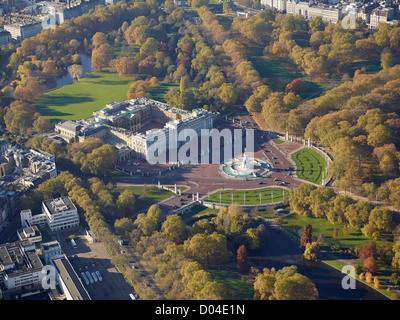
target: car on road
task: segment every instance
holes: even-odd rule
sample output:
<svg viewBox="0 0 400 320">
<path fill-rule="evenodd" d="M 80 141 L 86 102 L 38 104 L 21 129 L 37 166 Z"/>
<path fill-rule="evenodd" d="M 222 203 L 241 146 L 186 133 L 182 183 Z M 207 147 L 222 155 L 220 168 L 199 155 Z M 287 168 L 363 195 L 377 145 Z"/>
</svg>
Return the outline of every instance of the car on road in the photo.
<svg viewBox="0 0 400 320">
<path fill-rule="evenodd" d="M 259 184 L 263 184 L 263 181 L 260 181 Z"/>
</svg>

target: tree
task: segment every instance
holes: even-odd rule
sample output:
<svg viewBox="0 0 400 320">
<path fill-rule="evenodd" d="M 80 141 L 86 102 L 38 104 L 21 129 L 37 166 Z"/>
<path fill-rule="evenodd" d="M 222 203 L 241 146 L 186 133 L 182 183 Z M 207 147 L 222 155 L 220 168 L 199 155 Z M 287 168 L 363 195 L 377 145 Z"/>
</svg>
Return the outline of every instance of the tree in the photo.
<svg viewBox="0 0 400 320">
<path fill-rule="evenodd" d="M 121 234 L 125 234 L 133 230 L 134 225 L 131 219 L 124 217 L 125 218 L 118 219 L 115 221 L 114 226 L 116 233 Z"/>
<path fill-rule="evenodd" d="M 394 59 L 392 53 L 388 52 L 387 53 L 383 53 L 381 56 L 381 65 L 383 69 L 385 69 L 393 67 L 394 63 Z"/>
<path fill-rule="evenodd" d="M 161 210 L 158 205 L 152 205 L 148 210 L 146 214 L 142 213 L 138 215 L 134 223 L 142 232 L 145 236 L 149 236 L 150 235 L 158 229 L 161 219 L 162 214 Z"/>
<path fill-rule="evenodd" d="M 372 238 L 376 240 L 385 234 L 389 233 L 391 230 L 392 215 L 389 209 L 376 207 L 377 208 L 372 209 L 370 213 L 368 223 L 361 230 L 363 234 L 369 238 Z"/>
<path fill-rule="evenodd" d="M 365 276 L 365 279 L 367 283 L 372 283 L 372 274 L 371 272 L 367 272 Z"/>
<path fill-rule="evenodd" d="M 249 266 L 248 265 L 248 256 L 246 247 L 243 245 L 242 245 L 238 248 L 237 253 L 237 269 L 240 273 L 244 273 L 248 271 Z"/>
<path fill-rule="evenodd" d="M 230 253 L 227 248 L 227 241 L 225 236 L 215 232 L 210 235 L 202 234 L 198 233 L 191 238 L 185 241 L 183 245 L 183 249 L 186 255 L 190 258 L 194 259 L 202 264 L 219 265 L 228 261 L 230 257 Z"/>
<path fill-rule="evenodd" d="M 375 259 L 372 257 L 368 257 L 363 261 L 363 265 L 364 269 L 368 271 L 368 272 L 375 273 L 379 270 L 378 266 Z"/>
<path fill-rule="evenodd" d="M 106 35 L 102 32 L 97 32 L 93 35 L 92 40 L 92 44 L 94 48 L 98 48 L 103 45 L 108 43 Z"/>
<path fill-rule="evenodd" d="M 136 200 L 135 199 L 135 195 L 133 191 L 128 189 L 126 189 L 119 195 L 116 204 L 119 216 L 124 217 L 128 216 L 130 214 L 134 213 L 135 209 Z"/>
<path fill-rule="evenodd" d="M 7 130 L 10 132 L 24 133 L 26 129 L 31 126 L 33 121 L 33 117 L 32 117 L 35 113 L 35 108 L 32 104 L 20 101 L 13 101 L 7 109 L 4 116 L 4 120 Z"/>
<path fill-rule="evenodd" d="M 276 275 L 273 271 L 266 268 L 265 268 L 262 273 L 258 274 L 255 279 L 254 286 L 255 294 L 255 298 L 257 298 L 261 300 L 268 300 L 273 298 L 275 281 L 276 281 Z"/>
<path fill-rule="evenodd" d="M 44 133 L 50 131 L 53 127 L 53 126 L 48 119 L 41 116 L 39 116 L 33 123 L 33 127 L 37 133 Z"/>
<path fill-rule="evenodd" d="M 272 272 L 265 268 L 262 274 L 257 275 L 255 282 L 254 281 L 255 296 L 263 300 L 314 300 L 318 295 L 315 286 L 310 279 L 298 273 L 296 266 L 289 266 L 277 271 L 278 272 Z"/>
<path fill-rule="evenodd" d="M 301 248 L 305 248 L 308 243 L 312 243 L 312 226 L 309 224 L 307 224 L 304 228 L 302 237 L 301 238 L 300 246 Z"/>
<path fill-rule="evenodd" d="M 303 255 L 305 259 L 312 261 L 318 261 L 322 258 L 321 257 L 320 251 L 318 243 L 314 242 L 310 242 L 312 243 L 306 243 L 305 250 Z"/>
<path fill-rule="evenodd" d="M 330 207 L 330 200 L 334 198 L 336 195 L 333 189 L 323 186 L 322 186 L 310 192 L 310 195 L 308 199 L 310 206 L 311 211 L 313 216 L 317 218 L 325 218 L 326 214 L 328 211 Z"/>
<path fill-rule="evenodd" d="M 317 188 L 313 185 L 307 183 L 303 183 L 298 187 L 291 191 L 290 192 L 289 197 L 291 209 L 297 213 L 301 215 L 307 216 L 311 216 L 312 214 L 309 203 L 309 196 L 311 192 L 312 191 L 316 189 Z"/>
<path fill-rule="evenodd" d="M 326 216 L 329 222 L 333 224 L 339 223 L 340 224 L 347 222 L 345 216 L 345 211 L 347 207 L 351 204 L 351 199 L 348 197 L 344 196 L 340 196 L 338 195 L 329 201 L 329 205 L 327 210 Z"/>
<path fill-rule="evenodd" d="M 368 221 L 370 210 L 371 212 L 371 207 L 369 203 L 365 201 L 360 201 L 356 203 L 358 204 L 351 204 L 346 208 L 345 215 L 346 218 L 349 223 L 349 227 L 353 230 L 360 231 Z"/>
<path fill-rule="evenodd" d="M 176 215 L 169 215 L 162 224 L 161 231 L 166 235 L 169 240 L 177 244 L 178 244 L 184 240 L 186 235 L 186 226 L 181 217 L 182 216 Z"/>
<path fill-rule="evenodd" d="M 218 94 L 218 96 L 222 103 L 226 106 L 232 106 L 236 103 L 237 97 L 237 95 L 236 90 L 232 84 L 228 83 L 224 83 L 219 89 Z"/>
<path fill-rule="evenodd" d="M 108 43 L 100 45 L 101 46 L 97 48 L 92 50 L 92 55 L 91 59 L 92 69 L 98 72 L 100 71 L 107 66 L 111 60 L 113 55 L 113 51 L 111 47 Z"/>
<path fill-rule="evenodd" d="M 181 93 L 187 90 L 189 85 L 188 77 L 185 75 L 181 77 L 180 82 L 180 91 Z"/>
<path fill-rule="evenodd" d="M 104 173 L 108 169 L 110 169 L 117 159 L 117 152 L 115 147 L 109 144 L 105 144 L 95 149 L 85 157 L 82 160 L 81 164 L 81 168 L 83 172 L 91 173 L 97 175 L 100 173 Z"/>
<path fill-rule="evenodd" d="M 380 287 L 380 283 L 378 277 L 375 276 L 374 279 L 374 287 L 375 289 L 379 289 Z"/>
<path fill-rule="evenodd" d="M 392 250 L 394 255 L 393 254 L 392 263 L 392 267 L 399 269 L 400 269 L 400 242 L 398 239 L 393 246 Z"/>
<path fill-rule="evenodd" d="M 82 66 L 77 64 L 74 64 L 68 67 L 68 71 L 72 79 L 76 79 L 78 81 L 83 73 Z"/>
<path fill-rule="evenodd" d="M 370 241 L 372 242 L 367 243 L 362 247 L 359 258 L 360 258 L 361 261 L 365 261 L 366 259 L 372 257 L 375 261 L 377 258 L 377 251 L 376 244 L 374 241 Z"/>
</svg>

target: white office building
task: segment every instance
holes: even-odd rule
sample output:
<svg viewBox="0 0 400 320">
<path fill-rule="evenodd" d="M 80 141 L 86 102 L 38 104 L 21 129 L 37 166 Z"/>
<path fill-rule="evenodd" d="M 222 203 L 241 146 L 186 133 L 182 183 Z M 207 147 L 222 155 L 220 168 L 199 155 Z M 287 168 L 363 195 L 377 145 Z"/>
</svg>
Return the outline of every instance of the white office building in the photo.
<svg viewBox="0 0 400 320">
<path fill-rule="evenodd" d="M 33 225 L 37 225 L 41 227 L 48 226 L 51 231 L 58 231 L 70 228 L 74 228 L 79 226 L 79 215 L 76 207 L 73 203 L 69 197 L 61 197 L 56 199 L 43 201 L 42 204 L 42 213 L 34 215 L 32 214 L 31 210 L 24 210 L 20 212 L 21 224 L 24 227 L 28 227 Z"/>
<path fill-rule="evenodd" d="M 42 208 L 43 212 L 47 214 L 47 223 L 49 227 L 52 231 L 57 231 L 70 228 L 79 227 L 79 216 L 76 208 L 69 197 L 62 197 L 56 199 L 44 201 L 42 203 Z"/>
</svg>

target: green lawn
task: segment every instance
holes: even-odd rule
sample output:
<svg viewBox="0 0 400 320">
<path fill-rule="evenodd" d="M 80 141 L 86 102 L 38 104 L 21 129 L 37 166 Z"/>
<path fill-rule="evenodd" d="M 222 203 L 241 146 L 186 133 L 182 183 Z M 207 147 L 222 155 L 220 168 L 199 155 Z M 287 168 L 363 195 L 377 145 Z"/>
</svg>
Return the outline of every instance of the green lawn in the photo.
<svg viewBox="0 0 400 320">
<path fill-rule="evenodd" d="M 289 194 L 288 190 L 282 188 L 276 187 L 269 187 L 265 188 L 250 190 L 228 190 L 218 191 L 205 197 L 204 200 L 208 200 L 214 202 L 219 203 L 221 198 L 221 203 L 232 204 L 232 194 L 233 196 L 233 203 L 242 205 L 246 204 L 249 205 L 256 204 L 260 204 L 260 193 L 261 195 L 261 202 L 262 204 L 274 202 L 278 202 L 283 200 L 283 193 L 285 193 L 285 199 L 287 199 Z"/>
<path fill-rule="evenodd" d="M 184 221 L 185 220 L 194 216 L 213 212 L 219 212 L 217 211 L 219 210 L 210 208 L 200 205 L 196 205 L 198 206 L 193 207 L 190 211 L 182 214 L 181 217 Z"/>
<path fill-rule="evenodd" d="M 224 284 L 226 289 L 233 295 L 232 299 L 239 300 L 252 300 L 254 296 L 254 288 L 252 283 L 247 282 L 245 278 L 244 278 L 238 273 L 227 270 L 218 269 L 214 268 L 207 268 L 206 271 L 210 272 L 213 279 L 220 283 Z"/>
<path fill-rule="evenodd" d="M 285 142 L 285 141 L 278 138 L 277 139 L 273 139 L 274 143 L 277 144 L 281 144 Z"/>
<path fill-rule="evenodd" d="M 110 73 L 105 71 L 90 74 L 73 83 L 46 93 L 39 98 L 35 102 L 38 111 L 44 116 L 54 122 L 65 120 L 77 120 L 91 116 L 93 111 L 103 108 L 107 103 L 115 101 L 116 102 L 127 99 L 127 92 L 130 86 L 133 81 L 129 78 L 121 78 L 115 73 Z"/>
<path fill-rule="evenodd" d="M 351 248 L 357 245 L 364 245 L 372 240 L 364 236 L 361 232 L 348 229 L 346 234 L 343 233 L 343 224 L 331 224 L 328 220 L 309 217 L 304 216 L 296 214 L 292 214 L 282 219 L 286 223 L 281 226 L 293 234 L 298 235 L 299 232 L 305 225 L 310 224 L 312 227 L 312 233 L 313 237 L 318 237 L 318 235 L 324 235 L 324 243 L 321 249 L 327 248 L 334 244 L 339 244 L 345 248 Z M 337 239 L 333 238 L 333 230 L 336 228 L 338 231 L 338 235 Z M 379 245 L 379 241 L 377 241 L 377 245 Z"/>
<path fill-rule="evenodd" d="M 121 186 L 113 189 L 111 192 L 115 199 L 125 190 L 132 190 L 135 195 L 136 199 L 136 212 L 140 212 L 153 204 L 155 204 L 173 195 L 173 193 L 167 190 L 161 189 L 156 188 L 158 187 L 152 186 L 145 186 L 147 187 L 141 186 Z"/>
<path fill-rule="evenodd" d="M 298 178 L 307 181 L 318 184 L 322 183 L 322 176 L 325 171 L 327 166 L 325 159 L 315 151 L 308 148 L 304 148 L 291 155 L 292 160 L 296 163 L 297 169 L 297 174 Z"/>
<path fill-rule="evenodd" d="M 281 219 L 284 223 L 280 225 L 293 234 L 299 235 L 300 231 L 306 224 L 310 224 L 312 227 L 312 236 L 316 238 L 320 235 L 323 235 L 323 244 L 320 245 L 321 250 L 331 250 L 331 245 L 337 245 L 344 250 L 352 248 L 357 245 L 362 246 L 367 243 L 373 241 L 366 237 L 360 232 L 348 229 L 346 234 L 343 233 L 343 224 L 332 224 L 328 221 L 324 219 L 320 219 L 311 217 L 307 217 L 296 214 L 293 214 Z M 384 280 L 389 281 L 391 274 L 396 271 L 378 261 L 379 270 L 377 274 L 376 274 L 381 281 Z M 331 266 L 340 270 L 345 265 L 347 265 L 346 260 L 336 260 L 326 256 L 323 261 Z M 379 291 L 384 294 L 390 297 L 390 293 L 386 291 L 386 287 L 382 287 Z M 338 231 L 338 237 L 333 239 L 333 231 L 336 227 Z M 382 240 L 376 240 L 376 244 L 378 248 L 382 241 Z M 368 284 L 364 281 L 365 284 Z"/>
</svg>

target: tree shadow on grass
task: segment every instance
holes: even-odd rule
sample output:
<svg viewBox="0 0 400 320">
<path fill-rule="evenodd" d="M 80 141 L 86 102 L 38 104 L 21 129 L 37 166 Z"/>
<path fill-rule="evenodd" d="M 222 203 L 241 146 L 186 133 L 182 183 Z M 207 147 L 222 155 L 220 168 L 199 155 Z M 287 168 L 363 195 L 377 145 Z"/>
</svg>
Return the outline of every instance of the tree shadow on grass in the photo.
<svg viewBox="0 0 400 320">
<path fill-rule="evenodd" d="M 50 111 L 52 107 L 61 107 L 69 105 L 85 103 L 89 102 L 94 101 L 94 99 L 86 96 L 66 95 L 50 95 L 46 96 L 42 96 L 36 103 L 37 109 L 48 108 Z M 41 114 L 44 115 L 50 115 L 48 114 Z"/>
<path fill-rule="evenodd" d="M 132 81 L 128 80 L 114 80 L 116 81 L 110 80 L 99 80 L 101 81 L 96 81 L 96 84 L 101 85 L 108 85 L 106 86 L 115 85 L 127 85 Z"/>
<path fill-rule="evenodd" d="M 67 117 L 75 115 L 74 110 L 81 111 L 82 108 L 78 108 L 73 106 L 67 107 L 65 106 L 71 105 L 94 101 L 94 99 L 89 97 L 81 97 L 66 95 L 60 96 L 42 96 L 39 101 L 36 102 L 36 106 L 37 110 L 42 116 L 51 117 L 50 121 L 53 123 L 61 121 Z M 65 111 L 57 110 L 53 108 L 65 107 Z"/>
</svg>

